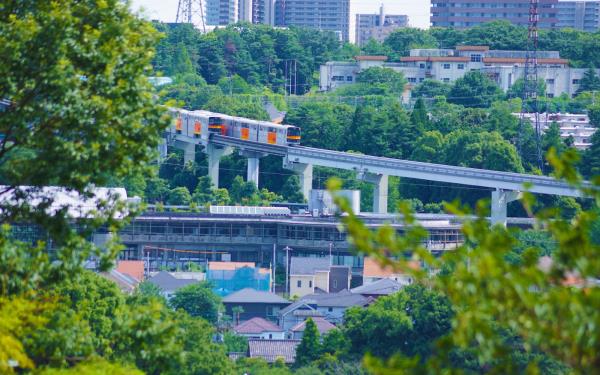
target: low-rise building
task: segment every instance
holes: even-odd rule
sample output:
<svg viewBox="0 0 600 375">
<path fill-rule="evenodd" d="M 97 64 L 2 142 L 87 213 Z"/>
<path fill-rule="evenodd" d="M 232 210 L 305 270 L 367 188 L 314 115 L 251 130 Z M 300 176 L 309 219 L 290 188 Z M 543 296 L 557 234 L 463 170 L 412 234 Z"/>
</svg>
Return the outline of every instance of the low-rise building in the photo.
<svg viewBox="0 0 600 375">
<path fill-rule="evenodd" d="M 396 293 L 405 286 L 392 279 L 385 278 L 351 289 L 352 293 L 361 295 L 368 298 L 373 298 L 375 299 L 384 296 L 390 295 Z"/>
<path fill-rule="evenodd" d="M 322 317 L 315 317 L 311 318 L 314 322 L 321 337 L 325 335 L 330 331 L 336 328 L 336 326 L 332 324 Z M 295 326 L 291 330 L 290 335 L 292 339 L 301 340 L 304 334 L 306 327 L 307 320 L 300 322 Z"/>
<path fill-rule="evenodd" d="M 285 332 L 280 327 L 273 323 L 261 318 L 252 318 L 234 327 L 233 331 L 238 335 L 246 337 L 250 339 L 275 340 L 281 340 L 285 339 Z"/>
<path fill-rule="evenodd" d="M 390 267 L 383 267 L 374 259 L 366 257 L 364 260 L 363 279 L 363 286 L 371 284 L 384 279 L 389 279 L 394 281 L 403 286 L 409 285 L 413 283 L 413 279 L 411 275 L 394 270 Z M 420 267 L 418 263 L 412 262 L 409 266 L 416 268 Z"/>
<path fill-rule="evenodd" d="M 350 267 L 344 266 L 332 266 L 330 257 L 321 258 L 303 257 L 292 257 L 290 264 L 290 295 L 300 297 L 311 294 L 336 292 L 349 289 L 351 278 L 351 271 Z"/>
<path fill-rule="evenodd" d="M 248 342 L 249 346 L 248 353 L 248 358 L 261 358 L 269 363 L 273 363 L 280 359 L 281 359 L 287 364 L 291 364 L 295 362 L 296 354 L 296 350 L 301 341 L 302 340 L 273 340 L 251 339 Z"/>
<path fill-rule="evenodd" d="M 385 9 L 383 5 L 381 5 L 379 14 L 356 14 L 356 44 L 359 46 L 364 46 L 371 38 L 378 42 L 382 42 L 394 31 L 400 28 L 408 27 L 408 22 L 409 20 L 407 15 L 390 15 L 385 13 Z"/>
<path fill-rule="evenodd" d="M 552 113 L 540 113 L 539 118 L 541 131 L 545 133 L 553 123 L 557 123 L 560 129 L 561 137 L 564 141 L 570 138 L 573 140 L 573 146 L 579 150 L 584 150 L 590 147 L 592 142 L 591 139 L 597 129 L 590 124 L 589 116 L 586 114 Z M 528 113 L 523 115 L 527 119 L 531 122 L 533 127 L 535 123 L 535 113 Z M 520 118 L 521 114 L 514 114 L 516 116 Z"/>
<path fill-rule="evenodd" d="M 384 67 L 403 73 L 407 80 L 409 89 L 427 79 L 435 80 L 447 83 L 452 83 L 461 78 L 468 72 L 474 70 L 483 72 L 496 82 L 502 90 L 507 91 L 518 80 L 524 78 L 526 55 L 526 51 L 491 50 L 486 46 L 462 46 L 451 49 L 412 49 L 409 56 L 401 57 L 399 62 L 387 62 L 388 58 L 384 56 L 357 56 L 354 62 L 328 62 L 320 67 L 320 91 L 331 91 L 345 85 L 355 83 L 358 73 L 371 67 Z M 558 51 L 538 51 L 538 76 L 546 82 L 548 98 L 566 94 L 570 96 L 575 95 L 579 88 L 579 83 L 587 69 L 569 67 L 569 61 L 561 58 Z"/>
<path fill-rule="evenodd" d="M 198 280 L 194 279 L 178 279 L 173 276 L 165 271 L 161 271 L 156 274 L 148 279 L 147 281 L 155 285 L 161 289 L 162 293 L 165 298 L 170 299 L 177 290 L 192 284 L 198 283 Z"/>
<path fill-rule="evenodd" d="M 269 291 L 271 288 L 271 273 L 269 269 L 256 267 L 254 262 L 243 262 L 209 261 L 207 269 L 207 280 L 213 283 L 214 291 L 221 296 L 226 296 L 234 292 L 247 288 L 263 291 Z"/>
<path fill-rule="evenodd" d="M 242 312 L 234 318 L 240 321 L 244 321 L 256 318 L 260 318 L 272 321 L 276 321 L 280 310 L 288 306 L 291 302 L 273 293 L 255 290 L 255 289 L 246 288 L 224 297 L 222 301 L 225 307 L 227 315 L 234 316 L 233 309 L 241 306 Z"/>
</svg>

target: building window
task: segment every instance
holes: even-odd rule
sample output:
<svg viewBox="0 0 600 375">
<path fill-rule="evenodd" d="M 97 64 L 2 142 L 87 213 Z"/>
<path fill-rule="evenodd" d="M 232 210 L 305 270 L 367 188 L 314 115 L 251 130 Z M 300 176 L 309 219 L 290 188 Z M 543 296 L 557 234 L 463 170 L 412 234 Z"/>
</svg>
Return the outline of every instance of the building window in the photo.
<svg viewBox="0 0 600 375">
<path fill-rule="evenodd" d="M 269 339 L 272 339 L 273 337 L 273 335 L 271 334 L 269 334 Z"/>
<path fill-rule="evenodd" d="M 451 68 L 451 64 L 447 63 L 443 64 L 443 69 L 447 69 L 446 70 Z"/>
<path fill-rule="evenodd" d="M 353 77 L 351 76 L 347 76 L 346 79 L 348 82 L 352 82 L 353 81 Z"/>
<path fill-rule="evenodd" d="M 457 67 L 457 69 L 462 70 L 466 69 L 465 68 L 465 64 L 458 64 Z"/>
<path fill-rule="evenodd" d="M 333 280 L 333 287 L 336 288 L 338 287 L 338 283 L 337 280 Z"/>
<path fill-rule="evenodd" d="M 421 69 L 425 69 L 426 65 L 424 63 L 420 63 L 422 64 L 419 64 L 419 68 Z"/>
<path fill-rule="evenodd" d="M 555 80 L 553 79 L 547 79 L 546 82 L 548 84 L 554 84 L 555 82 Z"/>
<path fill-rule="evenodd" d="M 554 98 L 554 94 L 552 93 L 548 93 L 547 96 L 549 98 Z"/>
<path fill-rule="evenodd" d="M 302 282 L 303 281 L 299 280 L 297 282 L 297 287 L 300 288 L 302 287 Z"/>
<path fill-rule="evenodd" d="M 572 82 L 572 84 L 577 85 L 581 82 L 580 81 L 579 79 L 573 79 Z"/>
<path fill-rule="evenodd" d="M 331 307 L 329 307 L 328 310 L 328 312 L 333 312 L 333 308 Z"/>
<path fill-rule="evenodd" d="M 309 284 L 309 288 L 312 288 L 313 284 L 312 286 L 312 282 L 310 279 Z"/>
<path fill-rule="evenodd" d="M 482 60 L 482 55 L 480 54 L 472 54 L 471 57 L 471 62 L 481 62 Z"/>
<path fill-rule="evenodd" d="M 443 82 L 445 83 L 449 83 L 450 82 L 450 78 L 443 78 Z"/>
<path fill-rule="evenodd" d="M 409 83 L 416 83 L 417 81 L 418 80 L 414 77 L 408 77 L 407 79 Z"/>
</svg>

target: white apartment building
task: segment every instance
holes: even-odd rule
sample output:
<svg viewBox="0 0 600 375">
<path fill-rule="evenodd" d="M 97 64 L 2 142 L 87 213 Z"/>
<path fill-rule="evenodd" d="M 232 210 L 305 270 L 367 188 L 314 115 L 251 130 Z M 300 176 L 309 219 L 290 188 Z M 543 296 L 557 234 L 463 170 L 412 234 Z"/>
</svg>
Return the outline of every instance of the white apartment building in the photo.
<svg viewBox="0 0 600 375">
<path fill-rule="evenodd" d="M 574 143 L 574 147 L 580 150 L 585 150 L 591 146 L 591 138 L 597 129 L 591 125 L 588 115 L 584 114 L 554 113 L 541 113 L 539 117 L 542 132 L 547 131 L 550 126 L 555 122 L 560 126 L 561 137 L 565 140 L 572 136 Z M 532 112 L 531 114 L 524 114 L 524 117 L 530 120 L 533 125 L 536 117 Z M 514 114 L 516 116 L 520 118 L 521 114 Z"/>
<path fill-rule="evenodd" d="M 451 83 L 464 76 L 467 72 L 475 70 L 487 73 L 505 92 L 520 78 L 524 77 L 526 51 L 509 51 L 491 50 L 486 46 L 458 46 L 454 49 L 414 49 L 410 51 L 410 56 L 402 57 L 400 63 L 387 63 L 387 56 L 357 56 L 354 62 L 328 62 L 320 67 L 320 91 L 331 91 L 341 86 L 354 83 L 358 73 L 370 67 L 385 67 L 403 73 L 409 83 L 409 90 L 415 85 L 422 82 L 426 79 L 432 79 L 447 83 Z M 587 69 L 569 68 L 567 59 L 562 59 L 557 51 L 538 51 L 538 73 L 540 78 L 545 80 L 547 87 L 547 97 L 559 96 L 564 93 L 573 96 L 579 88 L 579 82 Z"/>
<path fill-rule="evenodd" d="M 258 24 L 274 25 L 275 15 L 275 9 L 274 0 L 206 0 L 205 4 L 206 10 L 206 24 L 212 26 L 224 26 L 243 21 Z"/>
<path fill-rule="evenodd" d="M 379 42 L 383 42 L 394 30 L 408 26 L 409 19 L 407 15 L 390 15 L 385 13 L 385 9 L 383 5 L 381 5 L 379 14 L 356 14 L 356 44 L 359 46 L 365 45 L 371 38 Z"/>
</svg>

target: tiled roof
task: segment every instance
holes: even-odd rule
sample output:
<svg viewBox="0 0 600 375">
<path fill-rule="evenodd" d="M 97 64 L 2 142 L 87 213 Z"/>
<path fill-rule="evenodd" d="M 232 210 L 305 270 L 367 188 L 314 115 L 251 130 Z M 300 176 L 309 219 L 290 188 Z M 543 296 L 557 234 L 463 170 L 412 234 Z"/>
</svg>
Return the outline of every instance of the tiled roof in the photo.
<svg viewBox="0 0 600 375">
<path fill-rule="evenodd" d="M 371 277 L 386 278 L 396 274 L 403 274 L 399 271 L 395 271 L 390 267 L 381 267 L 377 261 L 371 258 L 366 257 L 364 260 L 363 277 Z M 409 266 L 414 269 L 419 269 L 419 262 L 409 262 Z"/>
<path fill-rule="evenodd" d="M 285 308 L 280 310 L 278 314 L 282 316 L 292 311 L 294 311 L 294 316 L 295 314 L 297 309 L 298 309 L 305 305 L 310 305 L 309 301 L 305 301 L 301 299 L 293 303 Z M 313 308 L 307 308 L 309 309 L 304 309 L 306 310 L 315 311 L 315 309 Z"/>
<path fill-rule="evenodd" d="M 262 291 L 258 291 L 254 289 L 249 288 L 245 288 L 229 295 L 223 298 L 223 303 L 259 303 L 282 304 L 289 304 L 289 301 L 273 293 L 266 292 Z"/>
<path fill-rule="evenodd" d="M 326 320 L 322 317 L 314 317 L 312 319 L 317 327 L 317 329 L 321 335 L 325 334 L 331 330 L 337 327 Z M 301 322 L 294 326 L 291 330 L 293 332 L 304 332 L 306 327 L 307 319 L 306 321 Z"/>
<path fill-rule="evenodd" d="M 400 60 L 402 62 L 419 62 L 423 61 L 430 62 L 469 62 L 471 58 L 467 57 L 445 56 L 444 57 L 440 56 L 409 56 L 407 57 L 401 57 Z"/>
<path fill-rule="evenodd" d="M 345 290 L 338 293 L 322 294 L 314 294 L 305 296 L 300 300 L 307 303 L 316 305 L 319 307 L 340 307 L 345 308 L 355 306 L 366 306 L 373 300 L 358 294 L 354 294 L 347 290 Z"/>
<path fill-rule="evenodd" d="M 389 57 L 385 56 L 368 56 L 364 55 L 362 56 L 357 56 L 354 58 L 358 61 L 387 61 Z"/>
<path fill-rule="evenodd" d="M 238 325 L 234 329 L 234 331 L 239 334 L 260 334 L 264 332 L 284 332 L 281 328 L 274 324 L 264 319 L 259 317 L 255 317 Z"/>
<path fill-rule="evenodd" d="M 489 51 L 489 46 L 482 46 L 464 45 L 458 45 L 460 46 L 456 46 L 456 50 L 461 51 L 481 51 L 479 52 Z"/>
<path fill-rule="evenodd" d="M 157 274 L 149 279 L 147 280 L 161 288 L 165 292 L 173 292 L 181 288 L 198 282 L 197 280 L 189 279 L 178 279 L 174 277 L 167 272 L 162 271 Z"/>
<path fill-rule="evenodd" d="M 291 260 L 290 271 L 290 275 L 314 275 L 316 271 L 328 271 L 331 264 L 330 257 L 319 258 L 297 257 L 292 257 Z"/>
<path fill-rule="evenodd" d="M 140 281 L 144 280 L 144 261 L 128 261 L 122 260 L 117 263 L 116 270 L 117 271 L 123 274 L 126 274 Z"/>
<path fill-rule="evenodd" d="M 275 362 L 278 358 L 282 358 L 287 363 L 295 363 L 296 350 L 301 341 L 299 340 L 269 340 L 251 339 L 248 341 L 249 347 L 249 358 L 262 358 L 271 363 Z"/>
<path fill-rule="evenodd" d="M 126 274 L 121 273 L 115 270 L 108 272 L 104 272 L 100 273 L 101 276 L 116 283 L 120 289 L 122 291 L 126 293 L 130 293 L 134 291 L 137 286 L 140 282 L 136 279 Z"/>
<path fill-rule="evenodd" d="M 369 295 L 389 295 L 394 293 L 398 291 L 402 288 L 402 285 L 391 279 L 385 278 L 375 282 L 357 287 L 352 289 L 351 292 L 356 294 Z"/>
</svg>

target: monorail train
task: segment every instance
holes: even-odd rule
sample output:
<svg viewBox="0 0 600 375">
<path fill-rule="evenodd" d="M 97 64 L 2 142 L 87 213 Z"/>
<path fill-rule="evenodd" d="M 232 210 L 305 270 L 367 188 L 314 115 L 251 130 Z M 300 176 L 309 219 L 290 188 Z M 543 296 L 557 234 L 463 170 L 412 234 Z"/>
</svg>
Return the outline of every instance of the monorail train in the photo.
<svg viewBox="0 0 600 375">
<path fill-rule="evenodd" d="M 244 118 L 231 116 L 202 110 L 194 111 L 190 111 L 174 108 L 169 110 L 174 119 L 171 132 L 205 140 L 208 140 L 212 134 L 217 134 L 244 140 L 268 144 L 290 146 L 295 145 L 299 145 L 301 140 L 301 129 L 297 127 L 288 125 L 282 125 L 270 122 L 253 120 Z"/>
</svg>

